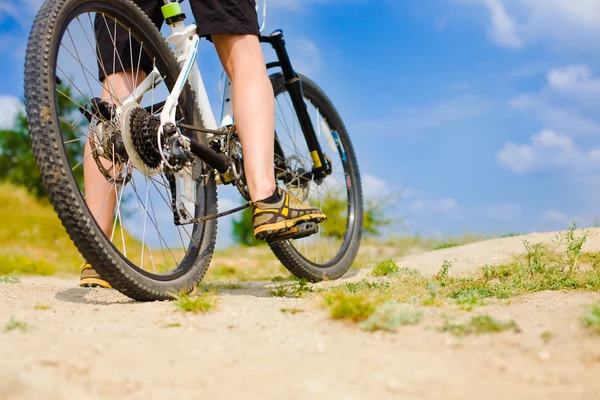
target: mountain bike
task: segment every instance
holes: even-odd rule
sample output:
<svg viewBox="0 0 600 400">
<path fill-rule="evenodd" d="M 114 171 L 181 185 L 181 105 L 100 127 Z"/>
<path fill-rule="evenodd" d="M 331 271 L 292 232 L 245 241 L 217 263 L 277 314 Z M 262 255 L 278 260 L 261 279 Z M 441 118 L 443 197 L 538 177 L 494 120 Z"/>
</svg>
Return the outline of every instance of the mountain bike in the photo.
<svg viewBox="0 0 600 400">
<path fill-rule="evenodd" d="M 26 53 L 25 76 L 26 107 L 34 153 L 48 197 L 70 237 L 86 261 L 116 289 L 135 300 L 144 301 L 171 299 L 175 292 L 192 290 L 205 275 L 215 249 L 217 218 L 240 208 L 218 213 L 217 186 L 234 185 L 245 200 L 250 201 L 244 175 L 242 149 L 235 127 L 231 103 L 231 82 L 226 78 L 223 86 L 220 125 L 216 121 L 196 60 L 200 42 L 195 25 L 186 25 L 178 1 L 165 0 L 163 14 L 172 34 L 165 39 L 149 18 L 131 0 L 47 0 L 40 9 L 33 24 Z M 273 253 L 293 275 L 313 282 L 340 277 L 349 269 L 356 256 L 361 238 L 363 215 L 362 189 L 357 161 L 347 130 L 331 100 L 313 81 L 294 71 L 282 32 L 278 30 L 259 39 L 274 49 L 278 61 L 267 63 L 276 100 L 275 158 L 274 165 L 277 184 L 328 214 L 328 220 L 319 225 L 306 228 L 312 235 L 296 239 L 267 241 Z M 146 57 L 152 61 L 152 71 L 142 79 L 138 69 L 131 74 L 133 92 L 125 99 L 99 99 L 93 96 L 101 91 L 102 84 L 97 75 L 100 62 L 94 34 L 95 24 L 105 26 L 115 44 L 118 35 L 128 35 L 129 54 L 119 54 L 115 47 L 113 65 Z M 111 234 L 105 234 L 87 206 L 83 180 L 83 164 L 92 158 L 110 187 L 105 198 L 115 202 Z"/>
</svg>

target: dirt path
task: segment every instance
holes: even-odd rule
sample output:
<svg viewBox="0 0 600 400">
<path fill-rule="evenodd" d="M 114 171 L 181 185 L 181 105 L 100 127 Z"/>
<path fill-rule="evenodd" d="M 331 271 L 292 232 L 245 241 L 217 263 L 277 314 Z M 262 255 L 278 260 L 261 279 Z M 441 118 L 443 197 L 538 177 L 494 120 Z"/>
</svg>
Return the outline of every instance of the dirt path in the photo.
<svg viewBox="0 0 600 400">
<path fill-rule="evenodd" d="M 387 399 L 600 399 L 600 338 L 585 331 L 578 321 L 584 307 L 600 298 L 598 293 L 564 292 L 544 292 L 515 299 L 508 305 L 491 305 L 476 310 L 499 318 L 516 320 L 523 331 L 458 339 L 431 329 L 445 310 L 429 307 L 423 325 L 403 328 L 397 333 L 367 333 L 347 324 L 331 321 L 316 300 L 272 298 L 267 295 L 267 283 L 253 283 L 248 289 L 225 291 L 219 295 L 219 310 L 205 315 L 182 314 L 169 303 L 134 303 L 114 290 L 77 289 L 74 279 L 23 277 L 21 284 L 0 284 L 0 329 L 12 316 L 32 326 L 28 332 L 16 330 L 0 334 L 0 399 L 212 399 L 233 398 L 256 399 Z M 445 258 L 454 262 L 453 273 L 468 273 L 483 263 L 496 263 L 521 251 L 519 238 L 505 238 L 408 257 L 401 265 L 435 273 Z M 281 312 L 281 308 L 299 308 L 306 311 L 292 315 Z M 360 280 L 367 272 L 362 270 L 348 280 Z M 546 344 L 540 335 L 551 331 L 552 337 Z M 590 239 L 589 246 L 600 247 L 597 236 Z M 36 304 L 50 305 L 48 310 L 35 309 Z M 540 235 L 536 240 L 547 241 L 552 235 Z"/>
</svg>

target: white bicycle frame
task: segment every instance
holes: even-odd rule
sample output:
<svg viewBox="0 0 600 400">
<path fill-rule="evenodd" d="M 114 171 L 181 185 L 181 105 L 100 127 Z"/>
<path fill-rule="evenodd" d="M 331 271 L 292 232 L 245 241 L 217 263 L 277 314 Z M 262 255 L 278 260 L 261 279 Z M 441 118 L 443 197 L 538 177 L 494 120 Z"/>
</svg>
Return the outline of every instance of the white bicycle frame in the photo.
<svg viewBox="0 0 600 400">
<path fill-rule="evenodd" d="M 169 123 L 176 125 L 176 111 L 179 97 L 187 81 L 194 94 L 196 108 L 199 112 L 202 125 L 206 128 L 215 130 L 219 128 L 216 121 L 200 71 L 196 62 L 200 41 L 195 23 L 188 26 L 182 21 L 169 25 L 172 34 L 165 40 L 174 46 L 174 53 L 177 59 L 178 63 L 182 63 L 181 71 L 172 90 L 165 100 L 165 104 L 160 116 L 160 126 L 157 133 L 157 137 L 164 168 L 174 169 L 163 155 L 161 144 L 161 138 L 163 134 L 163 127 Z M 177 195 L 177 212 L 182 223 L 191 222 L 191 215 L 187 215 L 185 204 L 189 202 L 182 199 L 182 192 L 186 193 L 185 199 L 194 199 L 193 182 L 191 172 L 188 167 L 176 172 L 177 181 L 176 187 Z M 160 72 L 155 68 L 135 89 L 127 99 L 121 105 L 118 114 L 129 104 L 138 102 L 145 92 L 156 86 L 162 79 Z M 227 75 L 222 102 L 221 127 L 233 125 L 232 88 L 231 81 Z M 177 131 L 181 143 L 189 149 L 189 139 Z M 171 2 L 165 0 L 165 5 Z M 183 187 L 180 186 L 183 180 Z"/>
<path fill-rule="evenodd" d="M 196 107 L 200 114 L 204 127 L 210 129 L 219 129 L 216 121 L 200 71 L 196 62 L 200 40 L 195 23 L 187 26 L 182 22 L 177 22 L 170 25 L 171 35 L 165 40 L 174 46 L 174 53 L 179 63 L 183 63 L 182 69 L 174 86 L 166 101 L 161 114 L 161 126 L 158 133 L 162 136 L 162 127 L 168 123 L 176 124 L 175 115 L 179 97 L 186 81 L 195 95 Z M 123 103 L 121 109 L 130 103 L 139 101 L 143 94 L 157 84 L 161 79 L 159 70 L 154 69 L 136 88 L 132 93 Z M 232 125 L 234 120 L 231 96 L 232 86 L 228 75 L 226 79 L 222 107 L 220 127 Z"/>
</svg>

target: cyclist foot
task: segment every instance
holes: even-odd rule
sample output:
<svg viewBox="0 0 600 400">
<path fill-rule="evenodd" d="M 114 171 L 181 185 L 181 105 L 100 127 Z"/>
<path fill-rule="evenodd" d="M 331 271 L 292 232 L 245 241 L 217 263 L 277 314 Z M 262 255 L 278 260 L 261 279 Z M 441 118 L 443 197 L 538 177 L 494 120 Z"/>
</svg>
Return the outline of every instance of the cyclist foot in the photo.
<svg viewBox="0 0 600 400">
<path fill-rule="evenodd" d="M 296 239 L 308 236 L 318 232 L 318 224 L 326 219 L 326 215 L 319 210 L 308 205 L 301 200 L 278 187 L 272 198 L 267 199 L 253 203 L 253 213 L 252 217 L 254 225 L 254 234 L 257 239 L 266 240 L 277 240 Z"/>
<path fill-rule="evenodd" d="M 81 272 L 80 275 L 80 281 L 79 286 L 89 288 L 111 288 L 111 285 L 103 279 L 100 276 L 91 266 L 91 265 L 86 263 L 80 267 Z"/>
</svg>

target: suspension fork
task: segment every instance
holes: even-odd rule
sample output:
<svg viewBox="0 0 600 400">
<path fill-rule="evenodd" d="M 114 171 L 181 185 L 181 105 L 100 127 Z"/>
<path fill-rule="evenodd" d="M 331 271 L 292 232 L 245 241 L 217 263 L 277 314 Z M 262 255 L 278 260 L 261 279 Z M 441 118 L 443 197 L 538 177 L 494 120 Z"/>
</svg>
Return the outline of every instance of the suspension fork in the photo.
<svg viewBox="0 0 600 400">
<path fill-rule="evenodd" d="M 320 179 L 324 178 L 331 173 L 331 167 L 322 150 L 308 112 L 304 97 L 301 80 L 294 70 L 288 54 L 282 30 L 277 30 L 268 36 L 260 36 L 260 42 L 269 43 L 275 51 L 279 61 L 277 64 L 281 67 L 285 82 L 285 86 L 289 94 L 295 111 L 298 117 L 302 131 L 309 149 L 313 164 L 312 174 L 315 179 Z M 275 66 L 272 62 L 268 67 Z"/>
</svg>

